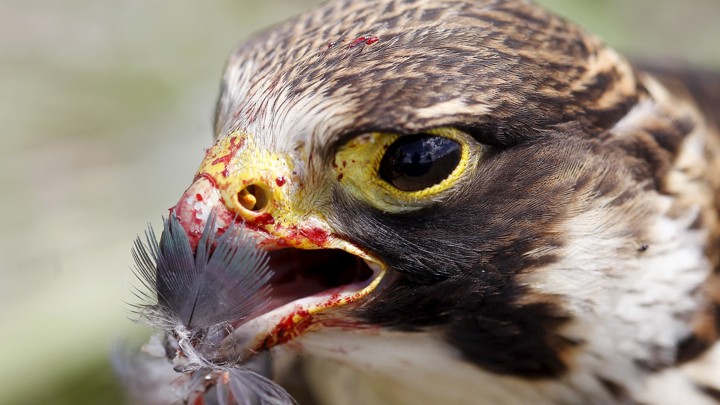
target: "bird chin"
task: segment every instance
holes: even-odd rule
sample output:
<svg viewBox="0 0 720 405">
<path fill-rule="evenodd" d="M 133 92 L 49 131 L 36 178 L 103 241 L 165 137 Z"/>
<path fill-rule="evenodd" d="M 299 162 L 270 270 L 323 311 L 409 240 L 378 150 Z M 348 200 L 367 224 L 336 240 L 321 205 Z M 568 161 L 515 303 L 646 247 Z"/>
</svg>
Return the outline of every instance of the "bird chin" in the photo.
<svg viewBox="0 0 720 405">
<path fill-rule="evenodd" d="M 268 305 L 259 312 L 251 315 L 235 325 L 232 332 L 222 341 L 220 355 L 229 362 L 245 362 L 257 354 L 290 341 L 307 332 L 327 326 L 350 325 L 344 322 L 337 310 L 341 307 L 361 300 L 377 288 L 386 273 L 386 267 L 379 262 L 368 258 L 361 258 L 342 250 L 330 249 L 308 250 L 289 248 L 270 252 L 270 267 L 276 272 L 270 283 L 272 288 L 271 299 Z"/>
</svg>

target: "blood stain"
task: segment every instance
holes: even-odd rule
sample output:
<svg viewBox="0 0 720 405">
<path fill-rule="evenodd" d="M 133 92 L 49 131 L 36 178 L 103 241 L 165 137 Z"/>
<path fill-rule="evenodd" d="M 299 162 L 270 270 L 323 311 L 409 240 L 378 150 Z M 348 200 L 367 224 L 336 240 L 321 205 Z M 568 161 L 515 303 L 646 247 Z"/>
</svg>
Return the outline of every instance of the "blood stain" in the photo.
<svg viewBox="0 0 720 405">
<path fill-rule="evenodd" d="M 321 229 L 317 228 L 308 228 L 306 229 L 300 229 L 299 232 L 300 234 L 315 244 L 321 246 L 326 243 L 329 236 L 327 232 Z"/>
<path fill-rule="evenodd" d="M 340 293 L 333 293 L 329 299 L 322 304 L 320 305 L 324 308 L 332 307 L 336 306 L 340 303 L 341 297 L 340 298 Z"/>
<path fill-rule="evenodd" d="M 221 164 L 225 164 L 225 167 L 222 173 L 224 177 L 228 177 L 229 173 L 228 168 L 230 161 L 235 154 L 244 143 L 244 138 L 234 137 L 230 139 L 230 145 L 226 154 L 213 160 L 212 165 Z"/>
<path fill-rule="evenodd" d="M 361 36 L 352 41 L 347 47 L 347 49 L 350 49 L 356 47 L 356 46 L 361 44 L 370 45 L 375 43 L 379 41 L 379 38 L 375 36 Z"/>
<path fill-rule="evenodd" d="M 284 176 L 280 176 L 275 179 L 276 184 L 280 187 L 281 187 L 286 184 L 286 179 Z"/>
<path fill-rule="evenodd" d="M 267 212 L 260 215 L 252 221 L 255 223 L 255 224 L 265 226 L 276 223 L 275 222 L 274 218 L 269 212 L 268 214 Z"/>
<path fill-rule="evenodd" d="M 218 185 L 214 178 L 206 173 L 200 173 L 195 176 L 193 180 L 193 183 L 203 178 L 210 182 L 213 187 L 217 189 Z"/>
<path fill-rule="evenodd" d="M 272 345 L 285 343 L 290 340 L 298 336 L 312 324 L 312 318 L 309 312 L 299 307 L 297 309 L 282 319 L 277 325 L 270 335 L 270 342 L 266 341 Z M 300 320 L 296 323 L 295 316 L 299 316 Z"/>
</svg>

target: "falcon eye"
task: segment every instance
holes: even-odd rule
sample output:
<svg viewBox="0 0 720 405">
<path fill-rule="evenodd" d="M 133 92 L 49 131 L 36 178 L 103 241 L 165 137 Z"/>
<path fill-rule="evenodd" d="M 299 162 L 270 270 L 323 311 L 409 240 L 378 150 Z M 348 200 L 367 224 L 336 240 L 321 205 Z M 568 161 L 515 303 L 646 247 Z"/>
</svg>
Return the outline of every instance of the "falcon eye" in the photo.
<svg viewBox="0 0 720 405">
<path fill-rule="evenodd" d="M 362 134 L 350 139 L 338 147 L 331 165 L 337 189 L 386 213 L 398 213 L 407 212 L 441 202 L 461 182 L 477 167 L 483 155 L 484 148 L 470 135 L 453 128 L 443 127 L 425 130 L 421 133 L 406 135 L 383 132 L 373 132 Z"/>
<path fill-rule="evenodd" d="M 400 190 L 409 192 L 422 190 L 433 186 L 448 178 L 460 162 L 462 154 L 461 144 L 446 137 L 423 134 L 400 137 L 389 146 L 380 162 L 379 173 L 381 178 Z"/>
</svg>

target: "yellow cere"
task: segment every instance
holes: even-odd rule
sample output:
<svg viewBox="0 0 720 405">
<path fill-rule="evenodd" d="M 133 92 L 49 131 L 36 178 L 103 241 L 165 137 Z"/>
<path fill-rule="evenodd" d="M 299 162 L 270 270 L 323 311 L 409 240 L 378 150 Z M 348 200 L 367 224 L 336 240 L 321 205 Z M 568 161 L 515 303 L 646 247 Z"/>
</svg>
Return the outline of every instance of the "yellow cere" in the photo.
<svg viewBox="0 0 720 405">
<path fill-rule="evenodd" d="M 269 245 L 288 246 L 303 249 L 334 248 L 347 250 L 345 241 L 332 235 L 332 231 L 321 214 L 310 205 L 300 203 L 312 199 L 307 197 L 308 190 L 294 170 L 294 162 L 292 156 L 256 145 L 251 134 L 234 133 L 218 140 L 214 146 L 208 150 L 196 176 L 201 176 L 213 182 L 219 191 L 223 203 L 231 213 L 235 214 L 248 225 L 260 228 L 268 232 L 271 237 L 263 241 Z M 260 191 L 249 187 L 257 187 Z"/>
<path fill-rule="evenodd" d="M 290 191 L 294 189 L 293 168 L 291 159 L 287 156 L 254 147 L 251 137 L 246 134 L 238 133 L 233 133 L 219 140 L 208 152 L 198 171 L 197 175 L 207 175 L 215 181 L 223 200 L 229 209 L 234 212 L 243 212 L 242 207 L 248 205 L 243 192 L 249 185 L 262 188 L 267 198 L 267 207 L 262 211 L 279 213 L 285 211 L 281 205 L 287 202 Z"/>
<path fill-rule="evenodd" d="M 286 154 L 272 151 L 254 144 L 252 135 L 241 133 L 233 133 L 221 139 L 209 150 L 197 173 L 215 183 L 225 206 L 249 225 L 266 230 L 272 237 L 264 241 L 270 245 L 274 243 L 302 249 L 341 248 L 342 240 L 331 236 L 331 230 L 318 212 L 308 212 L 296 202 L 303 200 L 303 184 L 295 173 L 292 157 Z M 252 189 L 248 187 L 256 187 L 263 190 Z M 258 205 L 253 207 L 255 201 Z"/>
<path fill-rule="evenodd" d="M 480 145 L 474 141 L 472 137 L 454 128 L 438 128 L 425 131 L 422 133 L 445 137 L 453 140 L 461 144 L 461 156 L 459 164 L 447 178 L 435 185 L 419 191 L 403 191 L 396 188 L 382 179 L 379 174 L 380 163 L 388 147 L 402 135 L 396 134 L 379 132 L 364 134 L 352 139 L 340 148 L 336 154 L 333 166 L 336 173 L 336 178 L 350 194 L 386 212 L 402 212 L 420 208 L 442 197 L 443 193 L 450 189 L 460 181 L 468 167 L 472 167 L 477 163 L 482 151 Z"/>
</svg>

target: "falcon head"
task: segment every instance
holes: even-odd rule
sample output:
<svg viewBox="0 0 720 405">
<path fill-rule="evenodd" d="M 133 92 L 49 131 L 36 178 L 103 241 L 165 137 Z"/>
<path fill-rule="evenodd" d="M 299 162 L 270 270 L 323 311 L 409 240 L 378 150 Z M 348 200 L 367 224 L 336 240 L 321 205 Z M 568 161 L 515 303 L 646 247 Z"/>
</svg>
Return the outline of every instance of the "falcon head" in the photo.
<svg viewBox="0 0 720 405">
<path fill-rule="evenodd" d="M 315 387 L 351 376 L 354 384 L 375 387 L 381 402 L 422 403 L 467 403 L 468 399 L 507 404 L 507 399 L 559 403 L 653 400 L 651 387 L 701 391 L 670 371 L 706 352 L 717 338 L 718 308 L 712 271 L 718 268 L 720 148 L 715 126 L 685 96 L 690 92 L 673 92 L 577 27 L 527 1 L 515 0 L 349 0 L 333 1 L 251 38 L 230 56 L 223 78 L 215 119 L 215 139 L 190 186 L 172 211 L 196 246 L 212 212 L 219 228 L 245 226 L 270 257 L 272 302 L 233 331 L 239 357 L 248 358 L 261 351 L 288 348 L 324 366 L 304 369 L 313 394 L 331 403 L 342 403 L 332 394 Z"/>
</svg>

